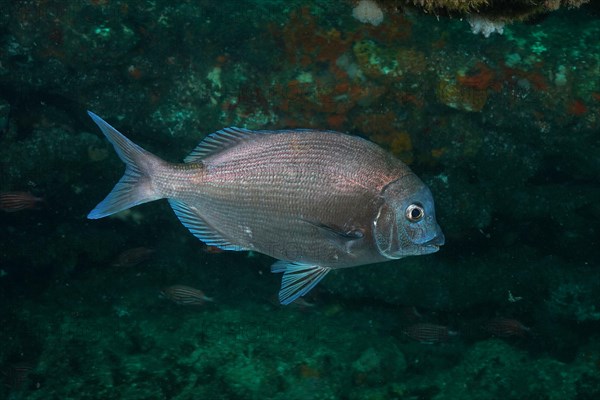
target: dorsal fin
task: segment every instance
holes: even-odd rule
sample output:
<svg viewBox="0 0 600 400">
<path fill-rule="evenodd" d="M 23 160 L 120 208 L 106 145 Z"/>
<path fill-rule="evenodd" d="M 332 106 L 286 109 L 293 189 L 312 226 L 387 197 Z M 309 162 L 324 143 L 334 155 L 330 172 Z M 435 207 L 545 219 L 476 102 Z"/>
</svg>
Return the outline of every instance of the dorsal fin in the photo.
<svg viewBox="0 0 600 400">
<path fill-rule="evenodd" d="M 239 143 L 250 140 L 257 135 L 294 133 L 315 131 L 311 129 L 265 130 L 251 130 L 243 128 L 229 127 L 218 131 L 206 136 L 188 156 L 184 160 L 185 163 L 198 162 L 206 157 L 220 152 L 221 151 L 234 146 Z M 321 131 L 326 132 L 339 133 L 331 131 Z"/>
<path fill-rule="evenodd" d="M 210 155 L 217 153 L 238 143 L 249 139 L 252 135 L 265 132 L 266 131 L 254 131 L 242 128 L 231 127 L 229 128 L 225 128 L 209 135 L 202 140 L 197 146 L 184 160 L 185 163 L 197 162 Z"/>
</svg>

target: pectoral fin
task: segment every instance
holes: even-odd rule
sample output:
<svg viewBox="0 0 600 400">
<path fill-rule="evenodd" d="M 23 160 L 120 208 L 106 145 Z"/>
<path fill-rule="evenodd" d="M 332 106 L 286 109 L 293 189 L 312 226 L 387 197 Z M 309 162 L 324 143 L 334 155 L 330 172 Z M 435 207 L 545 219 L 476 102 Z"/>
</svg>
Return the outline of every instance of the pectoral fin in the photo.
<svg viewBox="0 0 600 400">
<path fill-rule="evenodd" d="M 364 229 L 360 228 L 343 229 L 335 226 L 329 225 L 319 222 L 304 220 L 306 222 L 318 228 L 324 238 L 337 247 L 344 253 L 351 253 L 352 247 L 358 243 L 364 236 Z"/>
<path fill-rule="evenodd" d="M 283 272 L 282 284 L 279 294 L 280 303 L 286 305 L 309 292 L 332 268 L 297 263 L 285 261 L 279 261 L 272 265 L 271 272 L 276 273 Z"/>
</svg>

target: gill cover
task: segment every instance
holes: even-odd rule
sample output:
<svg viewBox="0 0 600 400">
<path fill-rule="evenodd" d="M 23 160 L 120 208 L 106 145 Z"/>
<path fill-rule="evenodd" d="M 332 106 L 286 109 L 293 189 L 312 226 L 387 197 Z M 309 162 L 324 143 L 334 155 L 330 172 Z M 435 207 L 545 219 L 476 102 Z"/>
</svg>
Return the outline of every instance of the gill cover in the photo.
<svg viewBox="0 0 600 400">
<path fill-rule="evenodd" d="M 385 201 L 380 207 L 373 224 L 373 229 L 374 239 L 378 249 L 381 254 L 390 259 L 396 259 L 401 257 L 395 256 L 396 251 L 393 250 L 399 248 L 398 239 L 398 232 L 396 220 L 396 212 Z"/>
</svg>

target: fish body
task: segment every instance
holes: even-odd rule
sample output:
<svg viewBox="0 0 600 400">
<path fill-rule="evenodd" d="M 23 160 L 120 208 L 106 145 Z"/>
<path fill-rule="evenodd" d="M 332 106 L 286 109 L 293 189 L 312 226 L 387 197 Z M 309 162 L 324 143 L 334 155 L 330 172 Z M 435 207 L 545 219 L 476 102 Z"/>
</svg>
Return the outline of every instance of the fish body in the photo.
<svg viewBox="0 0 600 400">
<path fill-rule="evenodd" d="M 132 267 L 150 259 L 155 252 L 155 250 L 150 248 L 144 247 L 135 247 L 121 252 L 113 262 L 110 266 L 119 267 Z"/>
<path fill-rule="evenodd" d="M 182 305 L 194 305 L 198 306 L 202 305 L 206 302 L 213 302 L 214 300 L 206 296 L 202 291 L 188 286 L 182 285 L 174 285 L 163 289 L 160 291 L 160 295 L 165 298 L 170 300 L 177 304 Z"/>
<path fill-rule="evenodd" d="M 26 362 L 19 363 L 10 365 L 1 372 L 5 377 L 5 385 L 14 390 L 20 390 L 26 388 L 31 374 L 34 370 L 34 366 Z"/>
<path fill-rule="evenodd" d="M 458 332 L 450 330 L 448 327 L 429 323 L 418 323 L 402 329 L 402 333 L 412 339 L 421 343 L 429 344 L 447 342 L 452 336 L 456 336 Z"/>
<path fill-rule="evenodd" d="M 7 212 L 15 212 L 24 210 L 29 209 L 35 209 L 44 201 L 43 198 L 37 197 L 28 192 L 15 191 L 13 192 L 0 192 L 0 210 Z"/>
<path fill-rule="evenodd" d="M 125 174 L 109 195 L 87 217 L 100 218 L 142 203 L 166 197 L 182 224 L 207 245 L 226 250 L 250 250 L 266 254 L 279 260 L 272 268 L 272 272 L 284 272 L 280 298 L 282 304 L 288 304 L 309 291 L 331 270 L 402 258 L 406 256 L 434 253 L 444 242 L 444 237 L 436 221 L 432 194 L 425 184 L 404 164 L 373 143 L 357 137 L 336 132 L 311 130 L 253 131 L 236 128 L 228 128 L 209 135 L 198 146 L 181 164 L 168 163 L 137 146 L 95 114 L 89 113 L 126 164 Z"/>
<path fill-rule="evenodd" d="M 502 317 L 496 317 L 487 322 L 483 327 L 485 331 L 496 337 L 506 338 L 513 337 L 525 337 L 531 333 L 531 329 L 523 324 L 519 321 L 515 319 Z"/>
</svg>

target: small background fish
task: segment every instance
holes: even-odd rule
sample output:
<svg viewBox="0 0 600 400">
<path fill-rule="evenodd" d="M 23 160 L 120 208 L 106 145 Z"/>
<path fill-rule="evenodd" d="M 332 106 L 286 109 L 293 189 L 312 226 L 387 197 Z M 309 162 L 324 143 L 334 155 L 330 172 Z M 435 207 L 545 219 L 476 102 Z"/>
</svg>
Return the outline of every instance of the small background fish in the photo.
<svg viewBox="0 0 600 400">
<path fill-rule="evenodd" d="M 137 265 L 143 262 L 148 260 L 155 254 L 156 250 L 151 248 L 145 247 L 137 247 L 126 250 L 119 254 L 115 260 L 111 264 L 111 266 L 120 267 L 132 267 Z"/>
<path fill-rule="evenodd" d="M 165 288 L 160 291 L 160 295 L 165 298 L 170 300 L 177 304 L 182 305 L 192 305 L 199 306 L 204 304 L 207 302 L 212 302 L 215 300 L 206 296 L 202 291 L 188 286 L 182 285 L 174 285 Z"/>
<path fill-rule="evenodd" d="M 7 212 L 15 212 L 30 209 L 34 209 L 39 207 L 44 200 L 40 197 L 37 197 L 28 192 L 16 191 L 10 192 L 0 192 L 0 210 Z"/>
<path fill-rule="evenodd" d="M 445 342 L 449 340 L 451 336 L 455 336 L 459 333 L 451 330 L 446 326 L 429 323 L 418 323 L 406 327 L 401 330 L 402 333 L 410 338 L 419 342 L 429 344 Z"/>
<path fill-rule="evenodd" d="M 19 363 L 11 364 L 2 369 L 1 372 L 4 377 L 4 385 L 14 390 L 19 390 L 23 389 L 28 386 L 29 382 L 29 378 L 34 370 L 34 365 L 30 363 L 24 362 Z"/>
<path fill-rule="evenodd" d="M 523 324 L 519 321 L 515 319 L 503 317 L 497 317 L 490 320 L 484 324 L 483 329 L 487 332 L 494 336 L 506 338 L 511 337 L 525 337 L 531 333 L 531 329 Z"/>
</svg>

